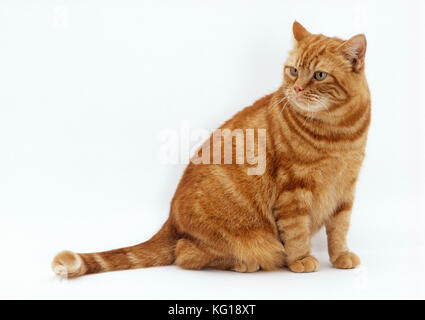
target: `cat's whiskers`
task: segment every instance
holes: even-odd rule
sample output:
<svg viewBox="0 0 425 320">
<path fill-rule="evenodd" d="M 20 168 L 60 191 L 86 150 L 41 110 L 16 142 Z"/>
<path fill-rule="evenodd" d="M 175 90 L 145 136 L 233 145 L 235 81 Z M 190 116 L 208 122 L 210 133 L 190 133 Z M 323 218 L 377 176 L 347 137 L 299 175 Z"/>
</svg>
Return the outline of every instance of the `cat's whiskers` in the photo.
<svg viewBox="0 0 425 320">
<path fill-rule="evenodd" d="M 282 110 L 281 110 L 279 115 L 281 115 L 286 106 L 288 105 L 289 101 L 288 99 L 285 104 L 282 108 Z"/>
<path fill-rule="evenodd" d="M 282 99 L 276 102 L 271 106 L 270 105 L 269 110 L 271 110 L 276 106 L 278 105 L 286 99 L 288 99 L 287 95 L 286 97 L 285 95 Z"/>
<path fill-rule="evenodd" d="M 313 100 L 323 106 L 326 110 L 329 116 L 330 116 L 334 119 L 335 119 L 335 115 L 332 113 L 330 111 L 327 105 L 322 101 L 318 98 L 313 98 Z"/>
<path fill-rule="evenodd" d="M 327 111 L 328 115 L 329 115 L 333 118 L 335 118 L 335 115 L 332 113 L 330 111 L 327 105 L 321 100 L 319 95 L 312 93 L 307 93 L 306 96 L 314 102 L 314 103 L 319 104 Z"/>
</svg>

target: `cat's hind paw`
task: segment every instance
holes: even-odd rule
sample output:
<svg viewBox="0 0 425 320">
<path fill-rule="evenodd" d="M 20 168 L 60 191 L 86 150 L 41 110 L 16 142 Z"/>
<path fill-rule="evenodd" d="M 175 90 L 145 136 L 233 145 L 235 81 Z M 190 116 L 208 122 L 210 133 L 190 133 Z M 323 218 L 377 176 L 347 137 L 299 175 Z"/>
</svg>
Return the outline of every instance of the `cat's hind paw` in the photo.
<svg viewBox="0 0 425 320">
<path fill-rule="evenodd" d="M 260 265 L 257 263 L 256 262 L 248 263 L 240 262 L 242 263 L 237 263 L 233 266 L 232 266 L 231 270 L 238 272 L 245 273 L 249 273 L 256 272 L 260 270 Z"/>
</svg>

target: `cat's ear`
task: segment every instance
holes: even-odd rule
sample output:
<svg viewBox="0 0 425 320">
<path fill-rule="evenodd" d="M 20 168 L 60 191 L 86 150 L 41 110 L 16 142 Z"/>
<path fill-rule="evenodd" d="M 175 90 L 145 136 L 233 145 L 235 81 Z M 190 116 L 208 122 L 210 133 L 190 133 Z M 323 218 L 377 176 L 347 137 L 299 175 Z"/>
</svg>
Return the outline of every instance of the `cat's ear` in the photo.
<svg viewBox="0 0 425 320">
<path fill-rule="evenodd" d="M 367 43 L 366 38 L 364 34 L 359 34 L 346 41 L 341 45 L 341 49 L 344 56 L 349 60 L 353 67 L 353 71 L 357 72 L 363 68 L 366 51 Z"/>
<path fill-rule="evenodd" d="M 293 27 L 293 34 L 296 41 L 300 41 L 302 40 L 311 34 L 311 33 L 306 30 L 299 22 L 295 21 L 294 20 Z"/>
</svg>

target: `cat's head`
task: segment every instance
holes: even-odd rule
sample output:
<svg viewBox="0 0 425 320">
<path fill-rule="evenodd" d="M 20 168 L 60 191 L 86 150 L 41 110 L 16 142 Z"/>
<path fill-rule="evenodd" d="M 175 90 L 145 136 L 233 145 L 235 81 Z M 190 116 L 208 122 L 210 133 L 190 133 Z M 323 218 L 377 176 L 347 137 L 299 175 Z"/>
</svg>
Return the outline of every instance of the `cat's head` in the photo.
<svg viewBox="0 0 425 320">
<path fill-rule="evenodd" d="M 310 112 L 316 112 L 329 109 L 336 105 L 340 105 L 352 97 L 361 94 L 367 87 L 364 75 L 364 62 L 366 50 L 366 37 L 362 34 L 357 35 L 346 41 L 336 38 L 327 37 L 321 34 L 311 34 L 299 23 L 295 21 L 293 25 L 293 33 L 295 40 L 295 47 L 290 53 L 284 67 L 284 82 L 282 88 L 292 105 L 302 110 Z"/>
</svg>

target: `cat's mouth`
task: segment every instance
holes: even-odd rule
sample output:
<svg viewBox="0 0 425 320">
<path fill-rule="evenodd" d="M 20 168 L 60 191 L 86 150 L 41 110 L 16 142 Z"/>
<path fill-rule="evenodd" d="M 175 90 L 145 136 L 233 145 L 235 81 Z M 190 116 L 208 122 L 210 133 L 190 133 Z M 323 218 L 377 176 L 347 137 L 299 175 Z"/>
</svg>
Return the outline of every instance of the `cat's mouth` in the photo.
<svg viewBox="0 0 425 320">
<path fill-rule="evenodd" d="M 314 113 L 322 111 L 328 111 L 328 100 L 322 96 L 318 95 L 318 94 L 308 90 L 299 93 L 295 93 L 292 87 L 288 86 L 290 87 L 285 87 L 284 92 L 285 95 L 288 99 L 289 104 L 294 108 L 298 109 L 300 111 L 307 113 Z"/>
</svg>

